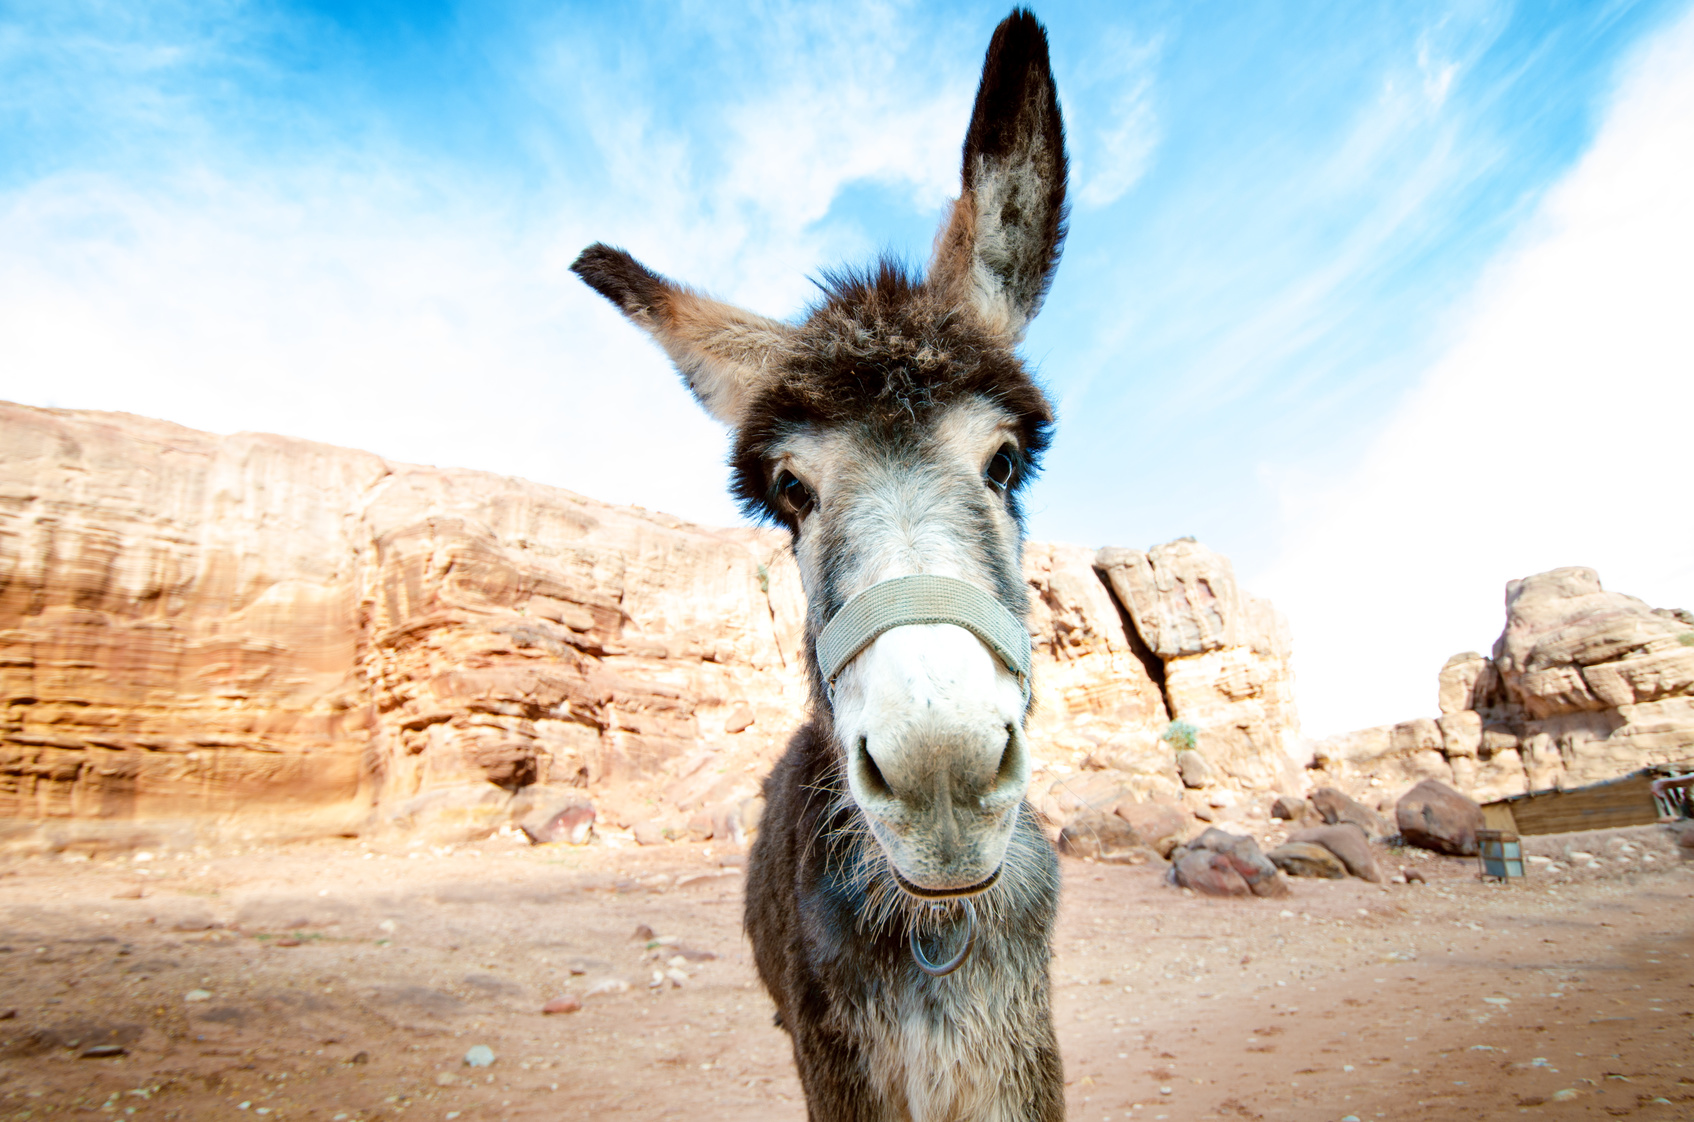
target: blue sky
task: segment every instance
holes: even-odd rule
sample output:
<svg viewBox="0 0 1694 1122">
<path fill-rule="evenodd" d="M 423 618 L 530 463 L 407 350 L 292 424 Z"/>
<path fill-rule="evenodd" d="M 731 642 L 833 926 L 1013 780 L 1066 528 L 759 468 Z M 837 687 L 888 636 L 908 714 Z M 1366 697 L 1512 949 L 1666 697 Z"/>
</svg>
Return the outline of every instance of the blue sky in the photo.
<svg viewBox="0 0 1694 1122">
<path fill-rule="evenodd" d="M 1689 239 L 1689 4 L 1642 3 L 1043 4 L 1074 157 L 1072 231 L 1052 294 L 1024 349 L 1060 406 L 1060 438 L 1029 504 L 1034 537 L 1141 547 L 1188 533 L 1232 557 L 1243 580 L 1291 616 L 1307 725 L 1315 733 L 1427 714 L 1444 656 L 1493 641 L 1505 579 L 1561 564 L 1594 564 L 1610 586 L 1664 605 L 1694 605 L 1694 536 L 1675 525 L 1691 366 L 1688 334 L 1648 310 L 1694 305 L 1694 283 L 1668 252 Z M 134 411 L 216 431 L 266 429 L 369 449 L 402 460 L 492 469 L 714 523 L 736 520 L 722 487 L 723 433 L 696 411 L 654 349 L 565 271 L 587 241 L 622 243 L 652 267 L 772 315 L 798 314 L 820 269 L 887 250 L 920 262 L 956 181 L 959 142 L 997 5 L 89 4 L 0 4 L 0 397 L 36 404 Z M 1623 370 L 1569 358 L 1623 338 L 1637 348 Z"/>
</svg>

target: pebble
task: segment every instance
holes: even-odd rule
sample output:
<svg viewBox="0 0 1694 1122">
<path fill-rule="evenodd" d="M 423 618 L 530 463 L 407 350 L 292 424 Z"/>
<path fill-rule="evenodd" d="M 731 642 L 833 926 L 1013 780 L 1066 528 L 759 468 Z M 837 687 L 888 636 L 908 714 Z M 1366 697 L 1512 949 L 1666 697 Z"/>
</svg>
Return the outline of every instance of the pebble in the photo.
<svg viewBox="0 0 1694 1122">
<path fill-rule="evenodd" d="M 606 978 L 595 983 L 587 989 L 584 996 L 589 997 L 607 994 L 617 994 L 627 992 L 630 988 L 630 982 L 620 978 Z"/>
<path fill-rule="evenodd" d="M 81 1058 L 98 1058 L 117 1057 L 126 1055 L 126 1049 L 120 1045 L 114 1044 L 103 1044 L 88 1047 L 80 1053 Z"/>
<path fill-rule="evenodd" d="M 491 1048 L 485 1045 L 475 1045 L 466 1052 L 463 1061 L 464 1065 L 475 1068 L 487 1067 L 493 1064 L 495 1060 L 495 1055 Z"/>
<path fill-rule="evenodd" d="M 189 991 L 184 996 L 184 1001 L 189 1002 L 202 1002 L 208 1000 L 213 996 L 211 992 L 204 989 L 197 988 Z"/>
<path fill-rule="evenodd" d="M 436 1085 L 444 1087 L 455 1085 L 458 1081 L 458 1077 L 450 1072 L 441 1072 L 436 1075 L 435 1080 Z"/>
<path fill-rule="evenodd" d="M 543 1014 L 567 1014 L 579 1011 L 582 1007 L 581 1000 L 574 995 L 568 993 L 547 1002 L 542 1009 Z"/>
</svg>

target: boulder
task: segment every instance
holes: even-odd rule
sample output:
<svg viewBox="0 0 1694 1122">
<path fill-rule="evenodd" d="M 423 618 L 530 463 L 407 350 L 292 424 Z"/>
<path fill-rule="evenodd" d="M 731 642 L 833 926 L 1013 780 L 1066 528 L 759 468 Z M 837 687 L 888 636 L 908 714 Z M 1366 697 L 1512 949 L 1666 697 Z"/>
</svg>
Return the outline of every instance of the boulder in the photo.
<svg viewBox="0 0 1694 1122">
<path fill-rule="evenodd" d="M 1061 832 L 1058 844 L 1058 851 L 1065 856 L 1090 859 L 1119 864 L 1143 864 L 1149 859 L 1150 853 L 1133 827 L 1117 815 L 1094 810 L 1085 810 L 1074 816 Z"/>
<path fill-rule="evenodd" d="M 1177 803 L 1158 800 L 1145 802 L 1125 801 L 1118 803 L 1113 812 L 1133 829 L 1139 843 L 1166 859 L 1190 830 L 1191 820 Z"/>
<path fill-rule="evenodd" d="M 1694 692 L 1694 648 L 1683 638 L 1691 629 L 1673 612 L 1656 611 L 1635 597 L 1605 591 L 1595 570 L 1572 566 L 1538 574 L 1507 584 L 1507 626 L 1496 644 L 1493 658 L 1507 696 L 1532 719 L 1646 703 Z"/>
<path fill-rule="evenodd" d="M 1435 780 L 1424 780 L 1400 798 L 1396 808 L 1396 818 L 1400 833 L 1406 842 L 1432 851 L 1455 856 L 1475 856 L 1478 851 L 1476 832 L 1484 827 L 1484 817 L 1479 804 L 1445 784 Z"/>
<path fill-rule="evenodd" d="M 1172 866 L 1172 878 L 1178 886 L 1190 889 L 1202 895 L 1228 897 L 1252 895 L 1252 890 L 1228 856 L 1206 850 L 1196 850 L 1183 854 Z"/>
<path fill-rule="evenodd" d="M 584 845 L 589 839 L 596 816 L 593 804 L 587 800 L 578 798 L 549 803 L 535 807 L 518 825 L 532 844 L 567 843 L 573 845 Z"/>
<path fill-rule="evenodd" d="M 1177 766 L 1184 785 L 1190 789 L 1203 788 L 1215 781 L 1212 767 L 1201 753 L 1190 748 L 1177 752 L 1176 759 Z"/>
<path fill-rule="evenodd" d="M 633 836 L 638 845 L 645 846 L 653 846 L 667 844 L 670 839 L 664 826 L 661 822 L 649 819 L 636 823 L 632 829 Z"/>
<path fill-rule="evenodd" d="M 1363 830 L 1354 823 L 1345 822 L 1297 831 L 1289 836 L 1289 843 L 1318 845 L 1326 849 L 1341 861 L 1348 873 L 1374 883 L 1381 883 L 1382 877 Z"/>
<path fill-rule="evenodd" d="M 1276 867 L 1259 849 L 1255 840 L 1248 836 L 1233 834 L 1211 827 L 1198 837 L 1172 853 L 1173 878 L 1179 885 L 1212 895 L 1235 895 L 1234 891 L 1212 891 L 1220 886 L 1227 887 L 1230 881 L 1220 873 L 1220 860 L 1239 877 L 1253 896 L 1275 897 L 1287 895 L 1287 886 Z M 1201 864 L 1193 859 L 1200 854 L 1208 855 L 1205 865 L 1213 873 L 1201 874 Z M 1184 869 L 1194 873 L 1197 879 L 1192 883 L 1185 879 Z"/>
<path fill-rule="evenodd" d="M 1350 822 L 1360 827 L 1368 837 L 1384 837 L 1390 832 L 1387 822 L 1375 811 L 1332 787 L 1320 787 L 1311 795 L 1311 803 L 1325 823 L 1332 825 L 1341 822 Z"/>
<path fill-rule="evenodd" d="M 1302 820 L 1307 814 L 1315 814 L 1314 809 L 1308 800 L 1297 796 L 1281 795 L 1273 802 L 1270 813 L 1273 818 L 1295 822 Z"/>
<path fill-rule="evenodd" d="M 1266 856 L 1277 868 L 1289 876 L 1331 879 L 1344 879 L 1348 874 L 1348 869 L 1336 855 L 1322 845 L 1290 841 L 1268 852 Z"/>
</svg>

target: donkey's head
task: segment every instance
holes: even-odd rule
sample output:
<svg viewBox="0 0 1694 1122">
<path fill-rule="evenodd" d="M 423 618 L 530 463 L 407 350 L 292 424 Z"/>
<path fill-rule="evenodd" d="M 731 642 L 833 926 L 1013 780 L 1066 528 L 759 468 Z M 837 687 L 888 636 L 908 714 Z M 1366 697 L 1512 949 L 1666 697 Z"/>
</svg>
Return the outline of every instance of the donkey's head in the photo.
<svg viewBox="0 0 1694 1122">
<path fill-rule="evenodd" d="M 734 486 L 746 510 L 789 527 L 809 604 L 807 635 L 816 704 L 826 706 L 848 790 L 906 892 L 948 897 L 982 890 L 998 875 L 1031 771 L 1022 728 L 1028 701 L 1019 497 L 1050 437 L 1051 410 L 1014 351 L 1049 286 L 1064 234 L 1066 163 L 1060 114 L 1042 26 L 1020 9 L 998 26 L 990 45 L 964 147 L 962 192 L 943 227 L 926 276 L 917 279 L 887 260 L 868 272 L 826 275 L 825 298 L 797 325 L 761 317 L 707 298 L 651 272 L 621 251 L 595 244 L 574 263 L 575 272 L 663 345 L 703 407 L 735 430 Z M 889 582 L 921 573 L 942 580 Z"/>
</svg>

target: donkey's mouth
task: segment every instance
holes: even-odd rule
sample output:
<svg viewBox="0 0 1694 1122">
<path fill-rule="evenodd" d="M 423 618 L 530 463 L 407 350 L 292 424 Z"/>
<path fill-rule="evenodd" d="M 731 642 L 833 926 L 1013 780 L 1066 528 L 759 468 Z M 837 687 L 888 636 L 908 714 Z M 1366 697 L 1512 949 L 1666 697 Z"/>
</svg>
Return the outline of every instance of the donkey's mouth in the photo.
<svg viewBox="0 0 1694 1122">
<path fill-rule="evenodd" d="M 979 895 L 992 888 L 1000 876 L 1003 866 L 998 867 L 986 878 L 972 885 L 955 888 L 934 889 L 918 886 L 906 879 L 890 862 L 889 869 L 900 888 L 909 895 L 928 900 L 943 900 L 968 897 Z"/>
</svg>

